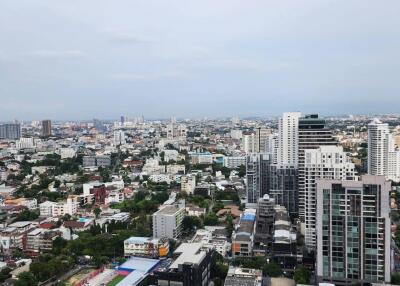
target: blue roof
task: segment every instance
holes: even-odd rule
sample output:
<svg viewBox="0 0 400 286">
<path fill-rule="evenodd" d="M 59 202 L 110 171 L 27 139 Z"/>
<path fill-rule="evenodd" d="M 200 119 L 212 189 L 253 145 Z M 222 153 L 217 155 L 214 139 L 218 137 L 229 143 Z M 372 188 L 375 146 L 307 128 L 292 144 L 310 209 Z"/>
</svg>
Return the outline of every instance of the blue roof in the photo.
<svg viewBox="0 0 400 286">
<path fill-rule="evenodd" d="M 123 270 L 127 271 L 131 270 L 131 273 L 125 277 L 122 281 L 117 284 L 117 286 L 133 286 L 139 284 L 148 274 L 150 272 L 160 264 L 160 260 L 137 257 L 133 257 L 127 261 L 120 266 L 115 269 L 119 270 Z"/>
<path fill-rule="evenodd" d="M 151 271 L 151 270 L 159 264 L 160 260 L 156 259 L 152 259 L 139 257 L 131 257 L 130 259 L 118 267 L 117 266 L 117 270 L 120 269 L 129 270 L 127 269 L 133 270 L 137 270 L 147 272 Z"/>
<path fill-rule="evenodd" d="M 248 221 L 254 221 L 255 219 L 255 215 L 248 213 L 244 213 L 241 219 L 241 220 Z"/>
</svg>

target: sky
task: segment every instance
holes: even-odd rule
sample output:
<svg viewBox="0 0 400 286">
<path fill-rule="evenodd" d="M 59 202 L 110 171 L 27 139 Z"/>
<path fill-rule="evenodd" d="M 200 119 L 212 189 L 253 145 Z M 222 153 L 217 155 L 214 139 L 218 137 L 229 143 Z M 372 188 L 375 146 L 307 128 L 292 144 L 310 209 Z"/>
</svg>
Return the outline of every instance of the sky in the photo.
<svg viewBox="0 0 400 286">
<path fill-rule="evenodd" d="M 0 5 L 0 121 L 19 120 L 40 120 L 46 118 L 54 120 L 85 120 L 94 118 L 111 119 L 124 115 L 129 117 L 162 118 L 173 116 L 184 118 L 235 116 L 266 116 L 277 115 L 284 111 L 316 112 L 323 115 L 356 114 L 400 113 L 400 0 L 377 1 L 287 0 L 272 1 L 264 0 L 140 0 L 1 0 Z"/>
</svg>

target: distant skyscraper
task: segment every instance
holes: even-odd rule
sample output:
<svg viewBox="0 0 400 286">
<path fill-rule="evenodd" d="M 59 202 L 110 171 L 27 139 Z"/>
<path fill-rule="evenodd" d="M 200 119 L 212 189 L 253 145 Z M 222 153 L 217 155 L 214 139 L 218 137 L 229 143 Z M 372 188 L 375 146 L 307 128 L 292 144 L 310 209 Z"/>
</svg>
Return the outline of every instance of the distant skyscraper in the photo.
<svg viewBox="0 0 400 286">
<path fill-rule="evenodd" d="M 52 134 L 51 127 L 51 120 L 43 120 L 42 123 L 42 135 L 45 136 L 50 136 Z"/>
<path fill-rule="evenodd" d="M 270 155 L 265 153 L 252 153 L 247 156 L 246 161 L 246 169 L 247 191 L 247 203 L 257 203 L 258 201 L 263 195 L 268 193 L 269 175 Z"/>
<path fill-rule="evenodd" d="M 387 175 L 388 171 L 388 163 L 389 141 L 390 133 L 388 123 L 383 123 L 378 119 L 374 119 L 368 126 L 368 174 L 375 175 Z"/>
<path fill-rule="evenodd" d="M 311 115 L 307 115 L 299 119 L 298 136 L 298 168 L 299 176 L 298 181 L 299 199 L 298 197 L 299 205 L 299 215 L 300 219 L 304 222 L 305 214 L 305 188 L 304 165 L 305 162 L 304 153 L 306 149 L 316 149 L 320 146 L 329 145 L 337 145 L 332 135 L 331 130 L 327 128 L 324 119 L 318 118 L 318 114 L 313 114 Z"/>
<path fill-rule="evenodd" d="M 256 137 L 254 133 L 250 133 L 252 134 L 243 134 L 242 139 L 242 147 L 245 153 L 252 153 L 256 152 L 256 147 L 255 140 L 256 142 Z"/>
<path fill-rule="evenodd" d="M 271 160 L 273 164 L 277 164 L 278 162 L 278 157 L 279 141 L 279 137 L 278 133 L 274 133 L 268 135 L 266 143 L 266 152 L 270 154 L 271 154 Z"/>
<path fill-rule="evenodd" d="M 119 146 L 117 145 L 122 145 L 126 143 L 126 140 L 124 131 L 120 130 L 116 130 L 116 132 L 115 130 L 113 134 L 114 136 L 114 145 Z"/>
<path fill-rule="evenodd" d="M 121 116 L 120 119 L 121 124 L 124 125 L 125 121 L 126 121 L 125 116 Z"/>
<path fill-rule="evenodd" d="M 171 123 L 168 124 L 166 128 L 167 135 L 167 139 L 173 139 L 182 140 L 186 139 L 187 133 L 187 128 L 185 124 L 178 124 L 174 121 L 176 120 L 171 119 Z"/>
<path fill-rule="evenodd" d="M 305 243 L 308 249 L 313 250 L 316 244 L 316 213 L 317 203 L 316 199 L 317 195 L 316 185 L 316 181 L 320 179 L 354 180 L 355 176 L 354 164 L 350 162 L 346 154 L 341 146 L 321 146 L 317 149 L 306 149 L 305 154 L 304 175 L 305 209 L 301 211 L 305 212 Z"/>
<path fill-rule="evenodd" d="M 298 129 L 299 119 L 302 113 L 298 112 L 288 112 L 283 114 L 279 121 L 279 137 L 278 160 L 278 164 L 283 165 L 297 165 L 298 157 Z"/>
<path fill-rule="evenodd" d="M 262 128 L 260 127 L 256 129 L 255 146 L 256 152 L 260 153 L 264 153 L 268 151 L 266 150 L 268 137 L 271 133 L 271 130 L 266 128 Z"/>
<path fill-rule="evenodd" d="M 0 139 L 4 139 L 15 140 L 20 139 L 21 135 L 21 127 L 19 123 L 7 123 L 5 124 L 0 124 Z"/>
<path fill-rule="evenodd" d="M 104 125 L 101 120 L 95 119 L 93 119 L 93 125 L 95 129 L 99 132 L 103 132 L 106 131 L 106 127 Z"/>
<path fill-rule="evenodd" d="M 329 282 L 338 285 L 368 285 L 372 283 L 391 283 L 391 247 L 390 210 L 389 205 L 391 185 L 383 176 L 372 176 L 368 175 L 362 177 L 360 181 L 322 180 L 317 182 L 317 256 L 317 282 Z"/>
<path fill-rule="evenodd" d="M 395 137 L 391 134 L 387 123 L 382 123 L 379 119 L 374 119 L 368 126 L 368 174 L 373 175 L 384 175 L 388 179 L 398 182 L 400 181 L 400 151 L 396 148 Z"/>
</svg>

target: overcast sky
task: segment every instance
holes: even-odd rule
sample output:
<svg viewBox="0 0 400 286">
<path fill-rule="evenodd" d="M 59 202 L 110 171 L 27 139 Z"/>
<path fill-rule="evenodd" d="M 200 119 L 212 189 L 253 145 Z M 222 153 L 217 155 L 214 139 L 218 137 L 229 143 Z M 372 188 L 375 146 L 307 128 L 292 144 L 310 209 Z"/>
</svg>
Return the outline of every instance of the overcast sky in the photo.
<svg viewBox="0 0 400 286">
<path fill-rule="evenodd" d="M 202 0 L 140 0 L 0 0 L 0 120 L 81 119 L 101 118 L 110 119 L 124 115 L 131 117 L 143 115 L 148 118 L 175 117 L 260 116 L 276 115 L 284 111 L 318 112 L 324 115 L 351 113 L 383 113 L 400 112 L 400 0 L 372 1 L 338 1 L 318 0 L 314 1 Z"/>
</svg>

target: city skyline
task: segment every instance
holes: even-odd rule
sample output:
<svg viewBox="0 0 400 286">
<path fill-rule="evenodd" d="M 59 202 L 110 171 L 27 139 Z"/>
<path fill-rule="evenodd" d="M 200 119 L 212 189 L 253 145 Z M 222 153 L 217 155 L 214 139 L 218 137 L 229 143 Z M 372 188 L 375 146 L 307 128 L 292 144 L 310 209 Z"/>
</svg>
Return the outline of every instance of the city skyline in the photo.
<svg viewBox="0 0 400 286">
<path fill-rule="evenodd" d="M 181 118 L 228 116 L 254 116 L 277 115 L 287 110 L 300 110 L 304 113 L 317 112 L 328 116 L 337 113 L 365 114 L 392 113 L 400 108 L 397 99 L 400 89 L 395 78 L 400 70 L 400 62 L 398 56 L 400 19 L 396 16 L 400 3 L 396 1 L 387 1 L 385 6 L 379 3 L 360 1 L 345 2 L 327 1 L 296 2 L 292 1 L 254 1 L 245 5 L 240 1 L 205 1 L 199 2 L 163 1 L 120 1 L 119 5 L 105 1 L 87 1 L 76 4 L 66 1 L 47 1 L 38 2 L 26 1 L 5 1 L 0 4 L 0 31 L 2 35 L 0 53 L 0 121 L 9 121 L 16 118 L 21 120 L 50 118 L 56 120 L 104 118 L 116 118 L 123 114 L 138 114 L 148 117 L 168 118 L 171 114 Z"/>
</svg>

